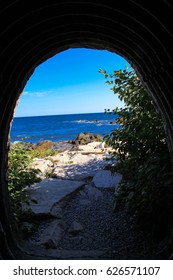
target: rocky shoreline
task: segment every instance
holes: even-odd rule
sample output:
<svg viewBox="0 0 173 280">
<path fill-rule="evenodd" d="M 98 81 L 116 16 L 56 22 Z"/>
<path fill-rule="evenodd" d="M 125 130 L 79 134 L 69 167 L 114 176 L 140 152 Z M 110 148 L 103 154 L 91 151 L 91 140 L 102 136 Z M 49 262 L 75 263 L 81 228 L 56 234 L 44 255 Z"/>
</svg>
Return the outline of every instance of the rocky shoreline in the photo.
<svg viewBox="0 0 173 280">
<path fill-rule="evenodd" d="M 67 140 L 55 142 L 48 140 L 40 141 L 36 144 L 35 144 L 31 142 L 19 141 L 11 142 L 10 145 L 11 146 L 13 147 L 16 143 L 20 143 L 24 149 L 43 150 L 49 150 L 51 149 L 56 150 L 60 150 L 75 149 L 80 145 L 85 145 L 89 143 L 96 142 L 103 142 L 103 137 L 99 134 L 95 134 L 88 132 L 85 132 L 78 134 L 76 138 L 72 140 Z"/>
<path fill-rule="evenodd" d="M 36 144 L 28 142 L 20 142 L 21 148 L 27 151 L 35 151 L 35 156 L 32 160 L 32 168 L 40 170 L 38 175 L 41 179 L 50 178 L 54 178 L 79 179 L 92 176 L 94 175 L 96 170 L 103 168 L 108 164 L 112 163 L 111 156 L 112 148 L 107 146 L 99 134 L 93 134 L 88 132 L 84 132 L 79 134 L 74 140 L 55 142 L 49 141 L 42 141 Z M 11 143 L 12 148 L 18 142 L 14 142 L 16 143 Z"/>
</svg>

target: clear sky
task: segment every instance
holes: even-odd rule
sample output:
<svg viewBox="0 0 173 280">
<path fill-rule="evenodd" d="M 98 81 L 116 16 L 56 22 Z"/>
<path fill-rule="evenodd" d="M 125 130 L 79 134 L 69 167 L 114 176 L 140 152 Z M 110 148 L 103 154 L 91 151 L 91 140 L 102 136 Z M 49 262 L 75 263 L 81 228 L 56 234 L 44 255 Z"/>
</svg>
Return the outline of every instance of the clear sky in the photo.
<svg viewBox="0 0 173 280">
<path fill-rule="evenodd" d="M 103 76 L 98 71 L 100 68 L 105 70 L 110 74 L 113 70 L 124 69 L 127 64 L 127 61 L 117 54 L 102 50 L 80 49 L 75 48 L 67 50 L 56 55 L 38 66 L 30 78 L 25 87 L 24 91 L 21 95 L 18 105 L 16 109 L 15 117 L 28 116 L 55 115 L 68 114 L 104 112 L 104 109 L 112 109 L 123 105 L 107 84 L 105 84 L 106 81 Z"/>
</svg>

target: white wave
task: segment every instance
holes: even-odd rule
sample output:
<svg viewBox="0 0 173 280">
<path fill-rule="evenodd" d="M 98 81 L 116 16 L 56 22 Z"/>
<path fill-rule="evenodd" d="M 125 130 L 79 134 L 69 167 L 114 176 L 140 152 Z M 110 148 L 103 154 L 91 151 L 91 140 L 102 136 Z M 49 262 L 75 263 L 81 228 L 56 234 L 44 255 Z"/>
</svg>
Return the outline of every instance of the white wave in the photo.
<svg viewBox="0 0 173 280">
<path fill-rule="evenodd" d="M 71 122 L 80 123 L 98 123 L 98 121 L 96 120 L 76 120 Z"/>
</svg>

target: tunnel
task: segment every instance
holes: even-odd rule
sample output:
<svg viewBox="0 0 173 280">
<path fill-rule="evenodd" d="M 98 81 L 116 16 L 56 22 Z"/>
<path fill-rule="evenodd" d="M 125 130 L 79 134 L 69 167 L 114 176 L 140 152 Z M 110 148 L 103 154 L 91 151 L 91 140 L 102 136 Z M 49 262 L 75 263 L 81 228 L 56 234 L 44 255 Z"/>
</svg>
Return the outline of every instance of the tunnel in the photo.
<svg viewBox="0 0 173 280">
<path fill-rule="evenodd" d="M 33 73 L 35 68 L 46 60 L 63 51 L 72 48 L 87 48 L 99 50 L 106 50 L 118 54 L 128 61 L 133 67 L 155 102 L 156 108 L 161 113 L 164 123 L 165 130 L 168 140 L 170 154 L 173 161 L 173 111 L 172 109 L 173 97 L 172 91 L 173 87 L 173 80 L 172 76 L 173 70 L 173 32 L 172 28 L 173 10 L 173 5 L 171 0 L 159 0 L 152 5 L 150 1 L 133 0 L 117 1 L 104 0 L 100 1 L 96 0 L 58 0 L 37 1 L 8 0 L 0 2 L 0 63 L 1 67 L 0 80 L 1 87 L 0 96 L 0 206 L 0 259 L 16 259 L 19 255 L 25 257 L 19 242 L 17 230 L 14 223 L 13 214 L 10 209 L 8 194 L 8 163 L 9 133 L 16 105 L 23 90 L 27 82 Z"/>
</svg>

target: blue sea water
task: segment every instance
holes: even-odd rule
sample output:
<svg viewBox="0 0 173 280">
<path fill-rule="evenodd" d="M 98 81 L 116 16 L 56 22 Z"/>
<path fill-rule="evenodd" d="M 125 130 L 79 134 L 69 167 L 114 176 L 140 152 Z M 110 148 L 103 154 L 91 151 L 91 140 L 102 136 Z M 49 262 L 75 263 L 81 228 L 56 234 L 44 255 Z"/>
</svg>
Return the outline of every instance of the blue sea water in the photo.
<svg viewBox="0 0 173 280">
<path fill-rule="evenodd" d="M 28 142 L 37 143 L 41 141 L 50 140 L 54 142 L 68 140 L 74 140 L 79 133 L 86 132 L 97 133 L 103 136 L 107 134 L 112 130 L 116 129 L 119 126 L 116 124 L 111 124 L 111 122 L 114 122 L 117 116 L 112 114 L 96 113 L 88 113 L 84 114 L 78 114 L 56 115 L 43 116 L 23 117 L 18 117 L 14 118 L 11 129 L 10 136 L 10 142 L 19 141 L 26 137 L 24 141 Z"/>
</svg>

